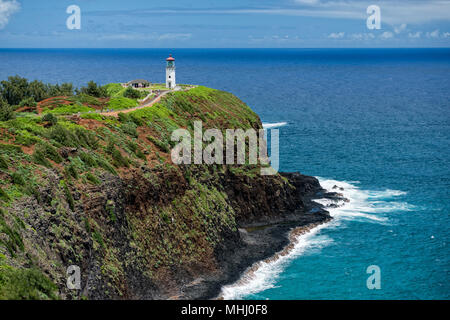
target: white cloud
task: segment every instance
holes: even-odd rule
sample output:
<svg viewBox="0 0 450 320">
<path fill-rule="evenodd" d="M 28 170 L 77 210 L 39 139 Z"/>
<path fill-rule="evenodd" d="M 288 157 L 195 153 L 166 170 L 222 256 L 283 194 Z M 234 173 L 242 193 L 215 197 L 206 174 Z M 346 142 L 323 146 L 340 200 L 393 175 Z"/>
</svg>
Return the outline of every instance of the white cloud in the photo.
<svg viewBox="0 0 450 320">
<path fill-rule="evenodd" d="M 222 9 L 212 8 L 178 8 L 147 10 L 141 10 L 137 13 L 135 9 L 127 12 L 131 15 L 168 14 L 185 15 L 196 14 L 194 15 L 204 14 L 208 15 L 215 14 L 223 15 L 254 14 L 318 17 L 327 18 L 356 19 L 366 20 L 368 16 L 366 10 L 370 3 L 358 0 L 294 0 L 295 6 L 283 7 L 284 6 L 260 8 L 226 8 Z M 433 21 L 450 21 L 450 0 L 429 0 L 425 1 L 413 0 L 377 0 L 376 3 L 381 9 L 382 24 L 385 23 L 391 25 L 422 23 Z M 112 15 L 124 15 L 123 11 L 104 11 L 92 12 L 89 14 Z"/>
<path fill-rule="evenodd" d="M 12 14 L 16 13 L 20 8 L 20 2 L 19 4 L 16 0 L 8 1 L 0 0 L 0 29 L 2 29 L 7 25 Z"/>
<path fill-rule="evenodd" d="M 296 3 L 310 5 L 317 4 L 321 1 L 317 0 L 295 0 Z"/>
<path fill-rule="evenodd" d="M 426 35 L 429 38 L 439 38 L 439 30 L 438 29 L 431 32 L 427 32 Z"/>
<path fill-rule="evenodd" d="M 335 39 L 339 39 L 344 37 L 345 33 L 344 32 L 340 32 L 338 33 L 332 33 L 328 35 L 328 38 Z"/>
<path fill-rule="evenodd" d="M 375 38 L 374 34 L 370 33 L 358 33 L 354 34 L 351 34 L 350 37 L 355 40 L 370 40 Z"/>
<path fill-rule="evenodd" d="M 189 33 L 165 33 L 167 34 L 163 34 L 158 37 L 158 40 L 187 40 L 191 38 L 193 34 Z"/>
<path fill-rule="evenodd" d="M 407 24 L 403 24 L 405 23 L 401 24 L 400 26 L 396 27 L 394 27 L 394 31 L 396 34 L 400 34 L 402 32 L 406 30 Z"/>
<path fill-rule="evenodd" d="M 416 39 L 421 38 L 422 34 L 422 33 L 423 32 L 419 31 L 414 33 L 409 33 L 408 36 L 409 38 Z"/>
<path fill-rule="evenodd" d="M 258 43 L 265 42 L 269 41 L 275 43 L 297 43 L 302 40 L 299 36 L 279 35 L 269 35 L 261 37 L 254 36 L 250 35 L 249 40 L 254 43 Z"/>
<path fill-rule="evenodd" d="M 450 37 L 450 32 L 446 32 L 444 33 L 443 34 L 444 39 L 445 38 Z"/>
<path fill-rule="evenodd" d="M 386 23 L 391 25 L 398 24 L 404 25 L 412 23 L 422 23 L 431 21 L 450 20 L 450 1 L 446 0 L 429 0 L 425 1 L 397 0 L 380 0 L 375 2 L 381 9 L 382 23 Z M 321 1 L 295 0 L 299 7 L 303 6 L 304 8 L 285 10 L 267 9 L 267 13 L 280 13 L 278 14 L 334 18 L 367 19 L 366 9 L 370 3 L 357 0 L 343 0 Z M 403 31 L 403 28 L 398 31 Z"/>
<path fill-rule="evenodd" d="M 140 34 L 134 33 L 132 34 L 116 34 L 106 35 L 99 37 L 102 40 L 113 40 L 136 41 L 159 41 L 176 40 L 178 41 L 191 39 L 192 35 L 191 33 L 171 33 L 159 34 L 155 33 L 145 34 Z"/>
<path fill-rule="evenodd" d="M 386 31 L 387 32 L 383 32 L 380 36 L 381 39 L 390 39 L 394 37 L 394 34 L 392 32 Z"/>
</svg>

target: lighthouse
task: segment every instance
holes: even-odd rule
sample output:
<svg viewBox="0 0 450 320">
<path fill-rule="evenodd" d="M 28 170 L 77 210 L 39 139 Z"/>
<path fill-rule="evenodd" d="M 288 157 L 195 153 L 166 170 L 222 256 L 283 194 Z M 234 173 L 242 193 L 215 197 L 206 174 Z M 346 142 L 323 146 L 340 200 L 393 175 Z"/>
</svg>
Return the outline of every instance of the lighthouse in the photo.
<svg viewBox="0 0 450 320">
<path fill-rule="evenodd" d="M 166 68 L 166 88 L 170 89 L 174 89 L 176 86 L 175 64 L 175 60 L 172 56 L 171 53 L 167 59 L 166 58 L 167 63 Z"/>
</svg>

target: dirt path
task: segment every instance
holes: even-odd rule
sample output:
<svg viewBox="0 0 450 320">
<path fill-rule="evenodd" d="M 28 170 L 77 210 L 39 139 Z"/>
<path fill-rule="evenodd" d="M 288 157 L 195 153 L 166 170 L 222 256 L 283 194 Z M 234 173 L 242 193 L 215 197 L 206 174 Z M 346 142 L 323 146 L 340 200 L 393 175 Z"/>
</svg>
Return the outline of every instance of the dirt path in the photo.
<svg viewBox="0 0 450 320">
<path fill-rule="evenodd" d="M 156 97 L 150 101 L 144 104 L 133 108 L 121 110 L 116 111 L 116 110 L 108 112 L 104 112 L 98 113 L 101 115 L 118 117 L 118 114 L 121 113 L 127 113 L 140 109 L 147 107 L 153 106 L 154 104 L 159 102 L 163 96 L 174 91 L 165 91 L 157 97 Z"/>
</svg>

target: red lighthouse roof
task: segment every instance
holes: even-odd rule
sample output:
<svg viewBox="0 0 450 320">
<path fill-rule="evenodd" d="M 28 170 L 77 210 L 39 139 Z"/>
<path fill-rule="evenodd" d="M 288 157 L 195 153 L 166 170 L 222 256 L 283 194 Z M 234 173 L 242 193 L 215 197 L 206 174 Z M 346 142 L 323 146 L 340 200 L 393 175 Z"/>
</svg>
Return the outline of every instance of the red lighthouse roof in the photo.
<svg viewBox="0 0 450 320">
<path fill-rule="evenodd" d="M 166 61 L 175 61 L 175 60 L 172 56 L 172 54 L 170 54 L 168 58 L 167 57 Z"/>
</svg>

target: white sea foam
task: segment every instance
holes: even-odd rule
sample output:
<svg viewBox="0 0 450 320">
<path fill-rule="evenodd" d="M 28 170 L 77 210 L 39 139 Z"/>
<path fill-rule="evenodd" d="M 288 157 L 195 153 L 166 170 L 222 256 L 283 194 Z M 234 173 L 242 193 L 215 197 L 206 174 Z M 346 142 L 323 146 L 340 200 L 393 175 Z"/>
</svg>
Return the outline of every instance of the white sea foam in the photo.
<svg viewBox="0 0 450 320">
<path fill-rule="evenodd" d="M 368 190 L 362 190 L 356 185 L 360 182 L 354 181 L 339 181 L 328 179 L 318 178 L 322 186 L 328 191 L 342 193 L 350 202 L 339 201 L 337 203 L 329 199 L 321 199 L 316 201 L 326 206 L 331 215 L 334 219 L 329 223 L 320 225 L 312 229 L 307 233 L 297 236 L 294 247 L 285 255 L 278 255 L 278 259 L 271 259 L 259 262 L 250 268 L 251 272 L 245 272 L 243 276 L 236 283 L 222 287 L 221 297 L 225 299 L 240 299 L 247 295 L 257 293 L 275 287 L 276 280 L 290 262 L 295 258 L 309 251 L 320 249 L 332 243 L 334 240 L 320 233 L 324 228 L 337 228 L 347 221 L 352 220 L 364 221 L 365 222 L 386 224 L 388 220 L 386 214 L 392 211 L 409 211 L 414 207 L 404 202 L 390 201 L 395 198 L 407 194 L 403 191 L 386 189 L 380 191 Z"/>
<path fill-rule="evenodd" d="M 287 125 L 287 122 L 281 122 L 277 123 L 264 123 L 262 124 L 264 129 L 268 129 L 280 127 Z"/>
</svg>

